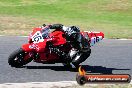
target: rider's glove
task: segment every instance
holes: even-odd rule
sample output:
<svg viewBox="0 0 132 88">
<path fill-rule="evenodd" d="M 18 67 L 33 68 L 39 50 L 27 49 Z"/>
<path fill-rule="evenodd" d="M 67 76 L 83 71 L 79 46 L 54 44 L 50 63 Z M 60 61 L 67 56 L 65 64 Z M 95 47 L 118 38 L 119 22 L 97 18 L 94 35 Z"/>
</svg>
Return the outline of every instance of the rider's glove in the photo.
<svg viewBox="0 0 132 88">
<path fill-rule="evenodd" d="M 61 24 L 52 24 L 54 25 L 50 25 L 50 29 L 62 29 L 63 27 L 63 25 Z"/>
</svg>

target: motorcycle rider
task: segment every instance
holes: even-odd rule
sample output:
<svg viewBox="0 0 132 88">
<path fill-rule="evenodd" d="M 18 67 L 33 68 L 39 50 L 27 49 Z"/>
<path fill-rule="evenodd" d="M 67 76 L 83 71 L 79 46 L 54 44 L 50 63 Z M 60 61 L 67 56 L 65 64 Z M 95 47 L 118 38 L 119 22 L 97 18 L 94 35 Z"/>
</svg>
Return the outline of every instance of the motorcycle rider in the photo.
<svg viewBox="0 0 132 88">
<path fill-rule="evenodd" d="M 66 53 L 62 51 L 58 48 L 52 45 L 52 48 L 50 48 L 52 52 L 57 52 L 60 57 L 61 55 L 61 58 L 65 58 L 69 60 L 72 60 L 72 64 L 76 67 L 80 65 L 79 64 L 86 60 L 90 55 L 91 51 L 89 41 L 80 33 L 80 29 L 78 27 L 74 26 L 67 27 L 61 24 L 51 24 L 53 25 L 49 25 L 50 29 L 54 29 L 63 31 L 66 36 L 66 40 L 69 41 L 73 48 L 72 49 L 69 53 L 70 54 L 66 54 Z M 42 25 L 45 26 L 45 25 L 46 24 Z"/>
</svg>

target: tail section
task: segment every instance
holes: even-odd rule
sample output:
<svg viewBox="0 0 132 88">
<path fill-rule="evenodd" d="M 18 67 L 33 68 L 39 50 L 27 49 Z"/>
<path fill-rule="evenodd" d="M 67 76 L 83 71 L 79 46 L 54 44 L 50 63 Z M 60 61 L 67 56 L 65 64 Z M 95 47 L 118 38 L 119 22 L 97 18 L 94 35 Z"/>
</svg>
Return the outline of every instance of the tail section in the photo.
<svg viewBox="0 0 132 88">
<path fill-rule="evenodd" d="M 103 39 L 104 37 L 104 33 L 102 32 L 94 32 L 90 31 L 86 31 L 81 33 L 87 38 L 86 36 L 88 36 L 90 41 L 88 42 L 90 42 L 90 46 L 92 46 Z"/>
</svg>

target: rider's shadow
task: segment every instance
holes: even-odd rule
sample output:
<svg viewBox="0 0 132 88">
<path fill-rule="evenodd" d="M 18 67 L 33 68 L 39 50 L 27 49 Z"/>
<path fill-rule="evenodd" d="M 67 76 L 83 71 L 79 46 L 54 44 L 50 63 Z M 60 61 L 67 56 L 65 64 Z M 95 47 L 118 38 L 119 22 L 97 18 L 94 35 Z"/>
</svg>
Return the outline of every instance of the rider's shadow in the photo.
<svg viewBox="0 0 132 88">
<path fill-rule="evenodd" d="M 129 69 L 121 69 L 113 68 L 109 68 L 101 66 L 93 66 L 83 65 L 82 67 L 84 68 L 87 73 L 93 73 L 106 74 L 113 74 L 113 71 L 120 70 L 124 71 L 127 70 L 131 70 Z"/>
<path fill-rule="evenodd" d="M 108 68 L 100 66 L 95 66 L 85 65 L 81 65 L 84 70 L 88 73 L 93 73 L 106 74 L 113 74 L 113 70 L 124 70 L 122 71 L 127 70 L 131 70 L 129 69 L 122 69 L 112 68 Z M 72 68 L 67 68 L 63 66 L 25 66 L 25 68 L 30 69 L 50 69 L 56 71 L 67 71 L 74 72 L 78 72 L 78 69 Z"/>
</svg>

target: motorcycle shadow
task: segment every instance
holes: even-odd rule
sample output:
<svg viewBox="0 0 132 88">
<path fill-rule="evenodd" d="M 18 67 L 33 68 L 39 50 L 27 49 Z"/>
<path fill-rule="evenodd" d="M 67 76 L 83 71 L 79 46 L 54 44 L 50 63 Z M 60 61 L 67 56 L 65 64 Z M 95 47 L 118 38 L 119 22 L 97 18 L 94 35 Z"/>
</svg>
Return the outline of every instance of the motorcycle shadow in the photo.
<svg viewBox="0 0 132 88">
<path fill-rule="evenodd" d="M 75 68 L 70 68 L 62 66 L 24 66 L 24 68 L 29 69 L 48 69 L 56 71 L 64 71 L 77 72 L 79 70 Z"/>
<path fill-rule="evenodd" d="M 131 70 L 129 69 L 122 69 L 112 68 L 108 68 L 101 66 L 95 66 L 85 65 L 81 65 L 84 70 L 88 73 L 93 73 L 106 74 L 113 74 L 113 71 L 116 70 L 121 70 L 125 71 L 126 70 Z M 56 71 L 67 71 L 74 72 L 78 72 L 78 68 L 69 68 L 62 66 L 25 66 L 26 69 L 48 69 Z"/>
<path fill-rule="evenodd" d="M 101 66 L 92 66 L 86 65 L 82 65 L 82 68 L 85 69 L 86 72 L 88 73 L 92 73 L 105 74 L 113 74 L 113 71 L 118 71 L 116 70 L 122 71 L 129 70 L 131 69 L 123 69 L 113 68 L 109 68 Z"/>
</svg>

